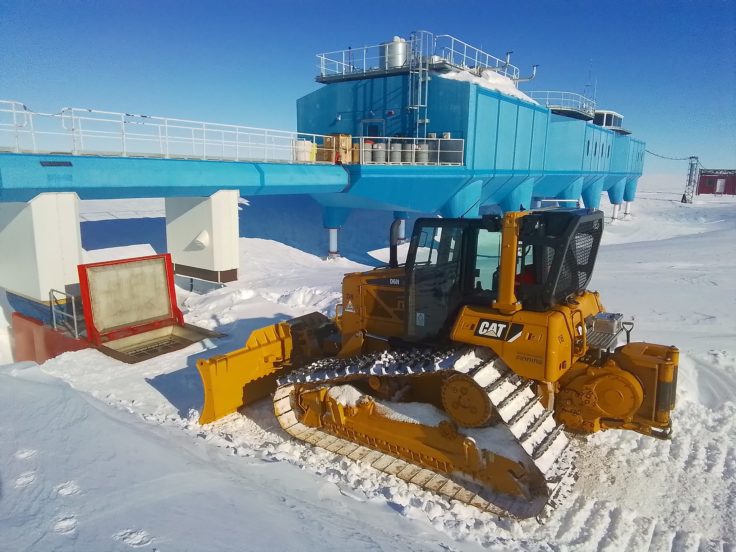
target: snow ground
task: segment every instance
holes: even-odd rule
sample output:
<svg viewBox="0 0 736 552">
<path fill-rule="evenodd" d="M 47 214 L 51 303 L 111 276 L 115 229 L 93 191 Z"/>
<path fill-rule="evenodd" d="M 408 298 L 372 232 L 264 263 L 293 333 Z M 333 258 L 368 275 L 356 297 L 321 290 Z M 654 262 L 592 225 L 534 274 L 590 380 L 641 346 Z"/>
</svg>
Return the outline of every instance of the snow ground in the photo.
<svg viewBox="0 0 736 552">
<path fill-rule="evenodd" d="M 41 366 L 17 363 L 0 369 L 0 550 L 307 550 L 312 549 L 405 550 L 733 550 L 736 545 L 736 274 L 736 203 L 722 198 L 699 199 L 695 205 L 681 205 L 678 195 L 642 190 L 631 219 L 607 226 L 591 288 L 600 290 L 607 308 L 635 319 L 634 339 L 678 345 L 682 352 L 673 440 L 664 442 L 624 432 L 609 432 L 574 441 L 580 450 L 579 479 L 571 496 L 542 523 L 494 518 L 465 505 L 453 504 L 373 470 L 289 439 L 279 428 L 267 400 L 205 428 L 196 424 L 202 394 L 195 359 L 241 346 L 253 328 L 316 310 L 330 313 L 338 300 L 342 273 L 366 268 L 348 258 L 328 261 L 264 237 L 241 239 L 241 278 L 237 283 L 205 295 L 177 292 L 188 322 L 226 332 L 228 337 L 128 367 L 92 350 L 68 353 Z M 156 206 L 147 201 L 142 210 L 137 203 L 84 206 L 81 213 L 93 224 L 115 218 L 159 217 Z M 384 245 L 383 231 L 372 246 L 359 231 L 342 245 L 356 259 Z M 105 247 L 133 245 L 102 234 Z M 9 347 L 0 321 L 0 354 L 7 354 Z M 360 225 L 372 221 L 369 212 L 357 216 Z M 126 251 L 89 253 L 94 259 Z M 299 239 L 297 227 L 289 239 Z"/>
</svg>

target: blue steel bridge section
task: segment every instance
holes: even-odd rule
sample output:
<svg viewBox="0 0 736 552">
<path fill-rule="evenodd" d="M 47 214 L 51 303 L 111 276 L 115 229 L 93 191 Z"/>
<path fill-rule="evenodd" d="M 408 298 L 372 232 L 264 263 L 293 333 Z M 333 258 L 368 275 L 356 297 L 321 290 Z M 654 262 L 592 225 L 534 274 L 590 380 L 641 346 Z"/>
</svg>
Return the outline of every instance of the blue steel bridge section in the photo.
<svg viewBox="0 0 736 552">
<path fill-rule="evenodd" d="M 347 188 L 348 174 L 340 165 L 252 162 L 221 160 L 171 159 L 59 154 L 32 154 L 0 153 L 0 202 L 26 202 L 43 192 L 76 192 L 81 199 L 157 198 L 162 197 L 204 197 L 221 190 L 238 190 L 242 196 L 298 194 L 338 194 Z"/>
<path fill-rule="evenodd" d="M 326 54 L 321 56 L 320 88 L 297 100 L 297 133 L 290 133 L 125 114 L 70 110 L 54 114 L 35 114 L 16 102 L 0 102 L 0 202 L 24 202 L 43 192 L 76 192 L 81 199 L 206 196 L 223 189 L 237 189 L 242 196 L 292 194 L 312 195 L 323 207 L 323 226 L 340 228 L 352 208 L 391 210 L 398 219 L 410 212 L 437 214 L 450 217 L 476 216 L 484 206 L 497 205 L 506 210 L 531 207 L 535 199 L 583 200 L 586 206 L 597 207 L 604 191 L 615 205 L 634 200 L 643 165 L 645 144 L 621 129 L 606 128 L 569 112 L 516 95 L 489 89 L 472 79 L 460 80 L 440 76 L 449 70 L 471 70 L 480 75 L 489 62 L 470 67 L 444 50 L 417 69 L 411 43 L 408 56 L 399 65 L 380 58 L 383 65 L 325 71 Z M 339 133 L 352 136 L 348 151 L 337 155 L 342 164 L 333 163 L 338 148 L 329 136 Z M 499 60 L 495 72 L 509 75 L 508 61 Z M 385 156 L 376 161 L 375 151 L 375 147 L 384 147 Z M 429 163 L 416 152 L 428 147 Z M 401 144 L 392 158 L 391 143 Z M 419 52 L 419 61 L 431 59 Z M 410 147 L 409 158 L 401 156 Z"/>
</svg>

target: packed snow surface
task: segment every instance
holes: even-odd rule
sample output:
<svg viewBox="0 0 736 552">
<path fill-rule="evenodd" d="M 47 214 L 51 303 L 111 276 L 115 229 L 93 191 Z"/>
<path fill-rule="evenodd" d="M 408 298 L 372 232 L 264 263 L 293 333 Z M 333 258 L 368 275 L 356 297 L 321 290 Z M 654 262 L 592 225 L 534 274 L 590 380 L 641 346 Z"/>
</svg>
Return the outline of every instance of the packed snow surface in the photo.
<svg viewBox="0 0 736 552">
<path fill-rule="evenodd" d="M 513 80 L 503 75 L 490 70 L 483 70 L 480 75 L 464 70 L 453 70 L 446 72 L 438 72 L 437 76 L 448 79 L 472 83 L 486 89 L 496 91 L 522 100 L 527 102 L 536 104 L 537 102 L 521 91 L 516 86 Z"/>
<path fill-rule="evenodd" d="M 21 362 L 0 367 L 0 550 L 161 550 L 446 550 L 733 550 L 736 545 L 736 358 L 736 203 L 718 198 L 680 205 L 679 194 L 666 194 L 641 191 L 631 219 L 607 226 L 591 288 L 600 290 L 606 308 L 635 321 L 634 339 L 678 345 L 681 355 L 673 440 L 660 441 L 629 432 L 611 431 L 575 440 L 579 477 L 572 494 L 543 521 L 502 519 L 438 497 L 368 467 L 290 439 L 279 427 L 268 399 L 206 427 L 197 424 L 202 392 L 195 360 L 241 347 L 252 329 L 316 310 L 331 314 L 338 300 L 343 273 L 367 268 L 345 258 L 329 261 L 266 238 L 241 238 L 241 279 L 237 282 L 202 296 L 180 289 L 177 294 L 188 322 L 227 333 L 227 337 L 133 365 L 124 365 L 92 349 L 65 354 L 40 366 Z M 116 204 L 99 202 L 82 210 L 97 230 L 159 214 L 149 202 Z M 9 361 L 9 343 L 3 322 L 10 313 L 0 294 L 0 360 Z M 356 240 L 340 243 L 345 250 L 367 243 L 356 233 Z M 91 252 L 94 260 L 122 252 Z M 127 245 L 103 236 L 108 247 Z M 362 254 L 385 245 L 381 240 Z"/>
</svg>

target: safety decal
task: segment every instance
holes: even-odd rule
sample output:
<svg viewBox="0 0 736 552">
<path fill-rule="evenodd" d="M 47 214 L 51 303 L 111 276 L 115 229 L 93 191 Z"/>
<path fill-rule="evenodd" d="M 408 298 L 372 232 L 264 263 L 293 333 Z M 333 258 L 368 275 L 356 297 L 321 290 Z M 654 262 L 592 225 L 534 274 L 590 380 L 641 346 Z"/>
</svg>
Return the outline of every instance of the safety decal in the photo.
<svg viewBox="0 0 736 552">
<path fill-rule="evenodd" d="M 402 279 L 399 277 L 392 277 L 390 278 L 380 278 L 367 280 L 367 284 L 371 285 L 384 286 L 402 286 Z"/>
</svg>

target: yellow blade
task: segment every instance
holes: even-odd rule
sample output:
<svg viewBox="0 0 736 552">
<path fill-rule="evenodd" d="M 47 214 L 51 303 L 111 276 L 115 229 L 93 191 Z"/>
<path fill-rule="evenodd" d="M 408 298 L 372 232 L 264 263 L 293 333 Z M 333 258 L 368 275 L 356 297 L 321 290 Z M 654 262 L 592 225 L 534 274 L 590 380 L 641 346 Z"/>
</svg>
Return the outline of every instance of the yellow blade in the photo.
<svg viewBox="0 0 736 552">
<path fill-rule="evenodd" d="M 290 360 L 292 349 L 292 341 L 289 323 L 282 322 L 253 331 L 244 348 L 238 349 L 227 354 L 197 361 L 197 366 L 204 388 L 204 403 L 199 420 L 200 424 L 210 423 L 236 411 L 247 404 L 267 396 L 275 390 L 276 382 L 276 373 L 284 362 Z"/>
</svg>

